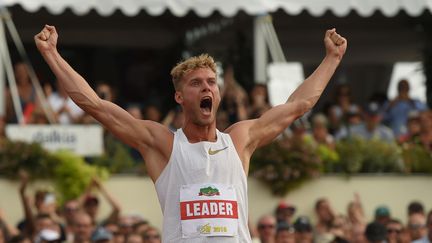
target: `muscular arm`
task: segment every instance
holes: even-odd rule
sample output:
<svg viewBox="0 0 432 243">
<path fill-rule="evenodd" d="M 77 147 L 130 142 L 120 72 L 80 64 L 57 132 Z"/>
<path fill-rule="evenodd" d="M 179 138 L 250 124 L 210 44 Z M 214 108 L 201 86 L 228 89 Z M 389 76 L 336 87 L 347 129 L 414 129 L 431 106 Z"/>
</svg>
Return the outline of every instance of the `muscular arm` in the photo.
<svg viewBox="0 0 432 243">
<path fill-rule="evenodd" d="M 265 113 L 258 119 L 238 123 L 227 129 L 231 136 L 236 146 L 236 148 L 243 162 L 245 172 L 247 170 L 250 157 L 255 149 L 270 142 L 280 134 L 296 119 L 312 108 L 318 100 L 339 64 L 346 49 L 347 41 L 333 30 L 326 31 L 324 40 L 326 51 L 326 56 L 318 67 L 294 92 L 288 99 L 286 103 L 278 106 L 274 107 Z"/>
<path fill-rule="evenodd" d="M 111 132 L 124 142 L 142 152 L 145 151 L 144 156 L 157 159 L 150 162 L 146 163 L 150 173 L 155 173 L 151 177 L 156 178 L 163 167 L 164 162 L 166 163 L 170 154 L 169 138 L 173 136 L 166 127 L 151 121 L 144 121 L 133 118 L 130 114 L 115 104 L 101 99 L 97 95 L 82 76 L 77 73 L 61 56 L 56 49 L 58 34 L 53 26 L 46 26 L 35 38 L 36 44 L 43 57 L 62 86 L 71 98 L 79 107 L 92 116 L 106 127 Z M 168 144 L 162 144 L 157 141 L 168 141 Z"/>
</svg>

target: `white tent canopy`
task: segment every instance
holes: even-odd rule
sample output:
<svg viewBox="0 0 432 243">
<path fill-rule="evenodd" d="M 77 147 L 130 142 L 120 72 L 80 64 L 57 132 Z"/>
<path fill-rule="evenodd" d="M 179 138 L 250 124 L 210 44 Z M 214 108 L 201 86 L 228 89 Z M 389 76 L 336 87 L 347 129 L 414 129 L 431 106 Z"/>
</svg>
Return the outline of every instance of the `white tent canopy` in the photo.
<svg viewBox="0 0 432 243">
<path fill-rule="evenodd" d="M 0 5 L 11 6 L 17 4 L 21 5 L 26 11 L 35 12 L 44 6 L 51 14 L 61 14 L 69 7 L 76 15 L 84 15 L 93 9 L 103 16 L 108 16 L 119 10 L 128 16 L 133 16 L 144 10 L 151 15 L 156 16 L 163 14 L 165 10 L 169 10 L 173 15 L 180 17 L 186 15 L 189 11 L 193 11 L 201 17 L 206 17 L 210 15 L 215 11 L 219 11 L 224 16 L 229 17 L 237 14 L 240 10 L 244 11 L 250 15 L 257 15 L 265 13 L 270 13 L 280 9 L 284 10 L 287 14 L 296 15 L 304 11 L 316 17 L 322 15 L 328 10 L 338 17 L 342 17 L 347 15 L 352 11 L 356 11 L 361 17 L 367 17 L 371 15 L 376 11 L 381 11 L 385 16 L 390 17 L 395 16 L 400 10 L 404 10 L 409 16 L 417 16 L 421 14 L 426 10 L 432 11 L 432 0 L 325 0 L 256 0 L 0 0 Z"/>
</svg>

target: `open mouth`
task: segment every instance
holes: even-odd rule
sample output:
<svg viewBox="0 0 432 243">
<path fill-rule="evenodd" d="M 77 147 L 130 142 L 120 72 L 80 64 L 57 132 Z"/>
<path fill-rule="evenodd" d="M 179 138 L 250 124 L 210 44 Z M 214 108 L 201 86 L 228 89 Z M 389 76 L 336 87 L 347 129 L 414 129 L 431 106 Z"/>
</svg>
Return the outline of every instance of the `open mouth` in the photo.
<svg viewBox="0 0 432 243">
<path fill-rule="evenodd" d="M 207 114 L 205 113 L 210 113 L 212 109 L 212 101 L 211 97 L 203 97 L 200 102 L 200 107 L 203 112 L 203 113 Z"/>
</svg>

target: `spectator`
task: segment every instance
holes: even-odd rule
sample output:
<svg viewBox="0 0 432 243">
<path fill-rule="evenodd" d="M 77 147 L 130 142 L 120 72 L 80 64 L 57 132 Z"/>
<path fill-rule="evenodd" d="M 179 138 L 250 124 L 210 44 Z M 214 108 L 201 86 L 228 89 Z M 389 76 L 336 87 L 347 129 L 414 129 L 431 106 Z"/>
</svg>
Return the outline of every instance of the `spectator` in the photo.
<svg viewBox="0 0 432 243">
<path fill-rule="evenodd" d="M 398 93 L 395 98 L 385 105 L 385 113 L 384 122 L 389 125 L 389 126 L 397 137 L 407 132 L 406 126 L 408 118 L 408 114 L 412 111 L 423 111 L 427 108 L 425 104 L 416 99 L 411 98 L 409 94 L 410 87 L 409 83 L 406 79 L 402 79 L 404 80 L 399 81 L 397 88 Z"/>
<path fill-rule="evenodd" d="M 432 110 L 423 111 L 420 115 L 421 128 L 420 139 L 421 143 L 424 147 L 426 149 L 429 151 L 432 151 Z"/>
<path fill-rule="evenodd" d="M 405 143 L 416 144 L 421 144 L 420 139 L 421 130 L 420 113 L 416 111 L 411 111 L 408 115 L 406 127 L 407 127 L 407 131 L 403 134 L 398 137 L 398 142 L 401 144 Z"/>
<path fill-rule="evenodd" d="M 276 219 L 274 216 L 270 215 L 264 215 L 258 220 L 258 224 L 257 225 L 259 238 L 261 243 L 273 243 L 275 242 L 276 230 Z"/>
<path fill-rule="evenodd" d="M 387 233 L 386 235 L 386 239 L 387 243 L 401 243 L 401 235 L 403 230 L 403 226 L 401 222 L 397 220 L 393 219 L 392 219 L 387 223 L 386 228 Z"/>
<path fill-rule="evenodd" d="M 143 243 L 161 243 L 161 239 L 159 231 L 155 228 L 154 227 L 150 227 L 144 232 L 143 237 Z"/>
<path fill-rule="evenodd" d="M 60 237 L 60 235 L 57 231 L 50 229 L 44 229 L 40 231 L 36 237 L 34 242 L 37 243 L 61 243 L 62 241 Z"/>
<path fill-rule="evenodd" d="M 260 117 L 263 113 L 271 108 L 270 104 L 269 104 L 267 87 L 263 84 L 255 84 L 255 85 L 250 93 L 250 104 L 249 108 L 248 113 L 249 118 L 253 118 L 252 119 Z"/>
<path fill-rule="evenodd" d="M 366 226 L 366 222 L 364 213 L 359 194 L 355 192 L 354 197 L 354 201 L 350 202 L 347 209 L 348 219 L 351 226 L 351 240 L 354 242 L 364 242 L 365 240 L 364 234 Z"/>
<path fill-rule="evenodd" d="M 335 147 L 335 142 L 333 137 L 328 131 L 327 126 L 328 124 L 327 119 L 324 114 L 319 113 L 315 115 L 314 115 L 312 119 L 312 134 L 315 141 L 319 144 L 324 145 L 332 149 L 336 148 Z"/>
<path fill-rule="evenodd" d="M 112 209 L 110 215 L 103 221 L 109 221 L 116 222 L 119 218 L 121 210 L 120 204 L 117 201 L 105 188 L 101 182 L 97 178 L 93 178 L 86 190 L 86 192 L 81 196 L 79 200 L 81 205 L 83 205 L 83 208 L 87 214 L 91 217 L 93 224 L 96 224 L 96 219 L 99 209 L 99 199 L 95 196 L 91 194 L 92 189 L 97 189 L 103 195 L 110 205 Z"/>
<path fill-rule="evenodd" d="M 424 208 L 423 204 L 421 202 L 415 201 L 410 202 L 407 209 L 408 215 L 409 216 L 417 213 L 425 215 Z"/>
<path fill-rule="evenodd" d="M 139 221 L 135 223 L 134 222 L 133 229 L 133 233 L 140 234 L 140 235 L 144 233 L 150 226 L 148 222 L 145 220 L 141 220 Z"/>
<path fill-rule="evenodd" d="M 74 235 L 73 239 L 74 239 L 73 243 L 89 243 L 91 239 L 92 234 L 94 227 L 94 223 L 93 225 L 92 218 L 86 213 L 81 211 L 75 215 L 74 224 Z"/>
<path fill-rule="evenodd" d="M 79 212 L 80 208 L 79 202 L 76 200 L 69 200 L 69 201 L 64 202 L 62 215 L 64 220 L 65 226 L 66 241 L 68 242 L 72 242 L 73 240 L 73 233 L 74 221 L 75 215 Z"/>
<path fill-rule="evenodd" d="M 366 228 L 365 235 L 369 243 L 384 243 L 386 238 L 386 229 L 384 225 L 378 222 L 373 222 L 369 224 L 368 224 Z"/>
<path fill-rule="evenodd" d="M 106 230 L 110 232 L 113 236 L 112 242 L 115 243 L 124 243 L 125 241 L 125 237 L 120 232 L 120 230 L 118 224 L 115 222 L 105 222 L 104 227 Z"/>
<path fill-rule="evenodd" d="M 375 222 L 377 222 L 383 225 L 385 225 L 390 221 L 391 217 L 390 209 L 386 206 L 382 205 L 382 206 L 377 207 L 375 211 Z"/>
<path fill-rule="evenodd" d="M 333 236 L 335 237 L 335 241 L 340 242 L 350 242 L 352 237 L 351 238 L 352 227 L 351 229 L 351 224 L 349 224 L 348 218 L 343 215 L 336 215 L 333 220 L 330 231 Z"/>
<path fill-rule="evenodd" d="M 112 242 L 113 236 L 109 231 L 102 227 L 99 227 L 92 233 L 91 238 L 91 242 L 94 243 L 108 243 Z"/>
<path fill-rule="evenodd" d="M 156 105 L 150 104 L 151 105 L 147 105 L 144 110 L 144 119 L 152 121 L 159 122 L 161 121 L 161 117 L 162 117 L 160 110 Z"/>
<path fill-rule="evenodd" d="M 226 68 L 224 72 L 224 85 L 222 93 L 222 101 L 221 106 L 228 114 L 229 123 L 232 124 L 238 121 L 244 120 L 248 118 L 247 109 L 246 110 L 247 105 L 248 97 L 246 92 L 240 84 L 235 80 L 234 74 L 234 70 L 231 65 L 230 67 Z"/>
<path fill-rule="evenodd" d="M 335 217 L 334 213 L 330 205 L 329 201 L 325 198 L 321 198 L 316 201 L 315 206 L 315 212 L 317 216 L 317 222 L 315 226 L 315 231 L 316 237 L 320 238 L 322 235 L 325 239 L 325 235 L 330 233 L 331 228 L 333 221 Z"/>
<path fill-rule="evenodd" d="M 279 222 L 277 225 L 276 235 L 275 240 L 276 243 L 296 243 L 295 238 L 295 231 L 294 227 L 285 222 Z"/>
<path fill-rule="evenodd" d="M 296 207 L 292 204 L 287 201 L 281 201 L 277 207 L 275 212 L 277 223 L 286 222 L 284 223 L 291 224 L 292 222 L 292 220 L 296 210 Z"/>
<path fill-rule="evenodd" d="M 23 62 L 19 62 L 14 65 L 14 71 L 19 99 L 21 104 L 23 115 L 24 122 L 27 123 L 31 118 L 33 112 L 36 106 L 36 93 L 32 85 L 26 64 Z M 17 121 L 12 99 L 12 94 L 9 90 L 6 95 L 6 109 L 7 119 L 8 123 L 16 123 Z"/>
<path fill-rule="evenodd" d="M 304 216 L 299 216 L 296 220 L 294 224 L 295 232 L 295 242 L 298 243 L 312 243 L 313 241 L 313 232 L 312 225 L 308 217 Z"/>
<path fill-rule="evenodd" d="M 133 233 L 129 235 L 128 236 L 126 242 L 127 243 L 143 243 L 143 237 L 139 234 Z"/>
<path fill-rule="evenodd" d="M 57 80 L 56 85 L 57 91 L 53 93 L 47 98 L 52 110 L 54 111 L 56 119 L 60 124 L 70 124 L 77 123 L 81 120 L 83 115 L 84 115 L 84 111 L 76 105 L 68 95 L 59 82 Z"/>
<path fill-rule="evenodd" d="M 383 125 L 381 125 L 381 120 L 382 116 L 380 113 L 379 107 L 377 103 L 370 103 L 366 109 L 365 122 L 362 124 L 353 127 L 348 135 L 360 137 L 369 140 L 374 139 L 383 141 L 389 143 L 395 142 L 395 138 L 393 133 L 390 129 Z"/>
<path fill-rule="evenodd" d="M 427 241 L 427 236 L 428 234 L 426 224 L 426 218 L 424 214 L 418 213 L 414 213 L 416 214 L 411 214 L 408 218 L 408 230 L 412 242 L 419 243 L 425 242 L 426 239 Z"/>
</svg>

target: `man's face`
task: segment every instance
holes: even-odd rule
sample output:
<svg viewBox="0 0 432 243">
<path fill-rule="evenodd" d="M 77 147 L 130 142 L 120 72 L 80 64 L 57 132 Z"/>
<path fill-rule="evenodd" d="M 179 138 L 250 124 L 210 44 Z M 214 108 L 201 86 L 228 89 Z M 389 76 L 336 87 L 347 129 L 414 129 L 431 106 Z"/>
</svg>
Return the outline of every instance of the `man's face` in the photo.
<svg viewBox="0 0 432 243">
<path fill-rule="evenodd" d="M 218 107 L 221 99 L 215 73 L 210 68 L 199 68 L 191 71 L 184 76 L 181 81 L 182 82 L 180 90 L 176 91 L 175 97 L 177 102 L 182 106 L 185 113 L 186 122 L 191 122 L 198 125 L 203 126 L 212 124 L 215 120 Z"/>
<path fill-rule="evenodd" d="M 402 232 L 402 225 L 398 223 L 393 222 L 386 224 L 387 236 L 387 242 L 391 243 L 395 243 L 398 242 L 399 237 Z"/>
<path fill-rule="evenodd" d="M 413 214 L 409 217 L 408 224 L 408 229 L 412 240 L 416 240 L 421 238 L 426 235 L 427 231 L 426 226 L 426 220 L 424 215 L 420 214 Z"/>
<path fill-rule="evenodd" d="M 81 242 L 86 241 L 90 239 L 93 228 L 92 222 L 90 216 L 89 216 L 85 214 L 77 214 L 75 218 L 74 227 L 74 235 L 76 242 Z"/>
<path fill-rule="evenodd" d="M 262 242 L 269 242 L 273 239 L 275 238 L 276 232 L 276 221 L 274 218 L 268 217 L 263 217 L 258 223 L 258 228 L 259 238 L 260 238 Z"/>
</svg>

